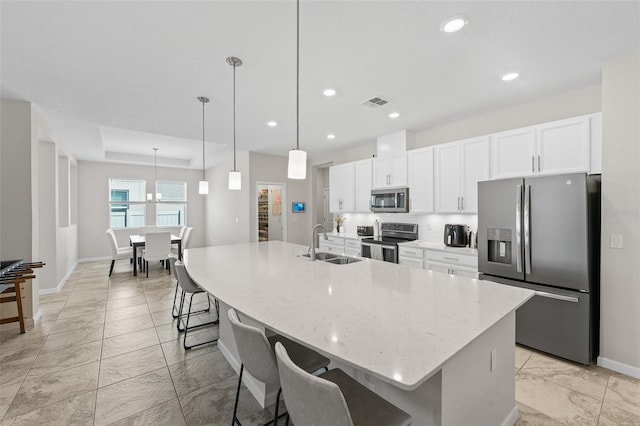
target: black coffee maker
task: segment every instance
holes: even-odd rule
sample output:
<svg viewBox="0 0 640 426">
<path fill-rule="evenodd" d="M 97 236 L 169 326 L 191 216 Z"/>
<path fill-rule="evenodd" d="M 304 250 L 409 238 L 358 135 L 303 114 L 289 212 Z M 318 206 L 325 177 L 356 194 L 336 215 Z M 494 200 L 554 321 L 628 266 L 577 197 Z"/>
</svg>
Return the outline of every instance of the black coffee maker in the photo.
<svg viewBox="0 0 640 426">
<path fill-rule="evenodd" d="M 469 240 L 469 225 L 453 224 L 445 224 L 444 231 L 444 245 L 451 247 L 464 247 L 468 246 Z"/>
</svg>

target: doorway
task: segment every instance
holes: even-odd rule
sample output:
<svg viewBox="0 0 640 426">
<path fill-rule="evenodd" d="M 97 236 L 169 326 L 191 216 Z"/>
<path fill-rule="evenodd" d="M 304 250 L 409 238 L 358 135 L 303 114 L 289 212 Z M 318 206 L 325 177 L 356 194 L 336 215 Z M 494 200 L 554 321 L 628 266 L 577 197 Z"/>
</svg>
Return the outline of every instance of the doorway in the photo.
<svg viewBox="0 0 640 426">
<path fill-rule="evenodd" d="M 258 242 L 275 240 L 286 241 L 286 210 L 284 207 L 286 204 L 286 185 L 277 183 L 257 183 L 257 222 Z"/>
</svg>

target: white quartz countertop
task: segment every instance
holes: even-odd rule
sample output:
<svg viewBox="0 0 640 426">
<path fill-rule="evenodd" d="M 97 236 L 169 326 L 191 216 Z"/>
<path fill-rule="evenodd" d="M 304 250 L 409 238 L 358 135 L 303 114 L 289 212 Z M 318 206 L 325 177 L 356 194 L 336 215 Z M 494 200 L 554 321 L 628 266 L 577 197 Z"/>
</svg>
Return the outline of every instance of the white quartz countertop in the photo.
<svg viewBox="0 0 640 426">
<path fill-rule="evenodd" d="M 473 255 L 477 256 L 478 252 L 476 248 L 462 247 L 449 247 L 441 243 L 430 242 L 421 240 L 416 240 L 403 243 L 399 243 L 399 246 L 409 247 L 422 249 L 437 250 L 450 252 L 462 254 Z"/>
<path fill-rule="evenodd" d="M 188 272 L 197 283 L 221 301 L 286 336 L 371 374 L 402 389 L 413 390 L 439 370 L 442 365 L 474 339 L 533 296 L 533 291 L 489 282 L 470 279 L 368 259 L 348 265 L 335 265 L 298 256 L 308 247 L 277 241 L 191 249 L 185 250 L 184 259 Z"/>
<path fill-rule="evenodd" d="M 360 240 L 363 238 L 368 238 L 370 237 L 360 236 L 356 234 L 350 233 L 327 232 L 327 235 L 333 237 L 337 237 L 347 239 L 355 239 Z M 322 235 L 320 232 L 320 240 L 322 240 Z"/>
</svg>

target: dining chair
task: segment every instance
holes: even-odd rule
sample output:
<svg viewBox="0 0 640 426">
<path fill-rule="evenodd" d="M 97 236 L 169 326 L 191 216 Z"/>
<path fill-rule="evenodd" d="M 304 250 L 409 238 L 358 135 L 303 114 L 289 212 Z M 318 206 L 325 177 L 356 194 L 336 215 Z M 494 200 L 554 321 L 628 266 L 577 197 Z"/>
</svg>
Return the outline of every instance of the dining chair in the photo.
<svg viewBox="0 0 640 426">
<path fill-rule="evenodd" d="M 117 239 L 113 230 L 110 228 L 106 230 L 106 235 L 111 252 L 111 263 L 109 273 L 109 277 L 111 276 L 113 271 L 116 260 L 125 259 L 132 259 L 133 255 L 133 249 L 130 247 L 118 247 Z"/>
<path fill-rule="evenodd" d="M 194 347 L 210 343 L 217 342 L 218 338 L 213 339 L 195 344 L 187 345 L 187 337 L 189 330 L 219 323 L 219 308 L 217 300 L 214 299 L 214 304 L 216 308 L 217 316 L 216 320 L 189 326 L 190 317 L 195 313 L 191 311 L 193 304 L 193 297 L 198 294 L 207 292 L 199 286 L 191 279 L 184 266 L 180 261 L 176 261 L 173 266 L 180 286 L 182 290 L 180 305 L 178 316 L 178 331 L 184 331 L 183 347 L 188 350 Z M 185 315 L 183 311 L 187 294 L 191 294 L 188 311 Z M 183 327 L 180 326 L 186 315 L 186 321 Z"/>
<path fill-rule="evenodd" d="M 186 227 L 184 232 L 181 238 L 181 250 L 183 251 L 187 248 L 189 248 L 191 240 L 191 236 L 193 228 L 191 227 Z M 171 257 L 174 257 L 180 260 L 180 254 L 177 247 L 172 247 L 171 250 Z"/>
<path fill-rule="evenodd" d="M 152 232 L 145 235 L 145 247 L 142 252 L 143 261 L 145 262 L 146 276 L 148 279 L 148 267 L 149 261 L 165 261 L 168 259 L 171 252 L 171 232 Z"/>
<path fill-rule="evenodd" d="M 317 376 L 310 374 L 294 362 L 288 353 L 288 349 L 280 343 L 276 343 L 275 348 L 280 381 L 289 416 L 295 425 L 366 426 L 370 425 L 393 426 L 406 426 L 412 424 L 412 419 L 410 415 L 376 394 L 339 369 L 332 369 Z"/>
<path fill-rule="evenodd" d="M 306 371 L 310 373 L 323 369 L 327 370 L 330 360 L 317 352 L 295 342 L 280 335 L 276 334 L 267 338 L 263 330 L 241 322 L 236 311 L 232 307 L 228 311 L 228 316 L 241 361 L 241 365 L 232 421 L 232 425 L 240 425 L 237 415 L 238 405 L 243 373 L 245 368 L 254 378 L 266 384 L 277 385 L 279 388 L 276 398 L 274 418 L 263 426 L 272 423 L 276 426 L 279 415 L 279 403 L 281 392 L 278 368 L 275 356 L 274 347 L 278 342 L 287 347 L 298 364 Z"/>
<path fill-rule="evenodd" d="M 179 238 L 182 239 L 187 228 L 187 226 L 186 225 L 182 225 L 180 228 L 178 235 Z"/>
</svg>

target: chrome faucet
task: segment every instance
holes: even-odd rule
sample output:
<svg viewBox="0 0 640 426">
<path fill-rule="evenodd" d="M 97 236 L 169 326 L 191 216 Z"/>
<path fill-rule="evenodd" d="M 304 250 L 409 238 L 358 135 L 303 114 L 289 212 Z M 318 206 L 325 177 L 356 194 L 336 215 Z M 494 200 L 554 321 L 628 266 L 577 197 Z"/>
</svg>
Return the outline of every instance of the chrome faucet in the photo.
<svg viewBox="0 0 640 426">
<path fill-rule="evenodd" d="M 323 225 L 322 224 L 318 224 L 313 227 L 312 231 L 311 240 L 311 245 L 309 253 L 310 253 L 310 260 L 313 261 L 317 260 L 316 259 L 315 244 L 315 238 L 316 230 L 320 228 L 323 232 L 324 238 L 324 240 L 328 240 L 328 237 L 325 229 Z"/>
</svg>

